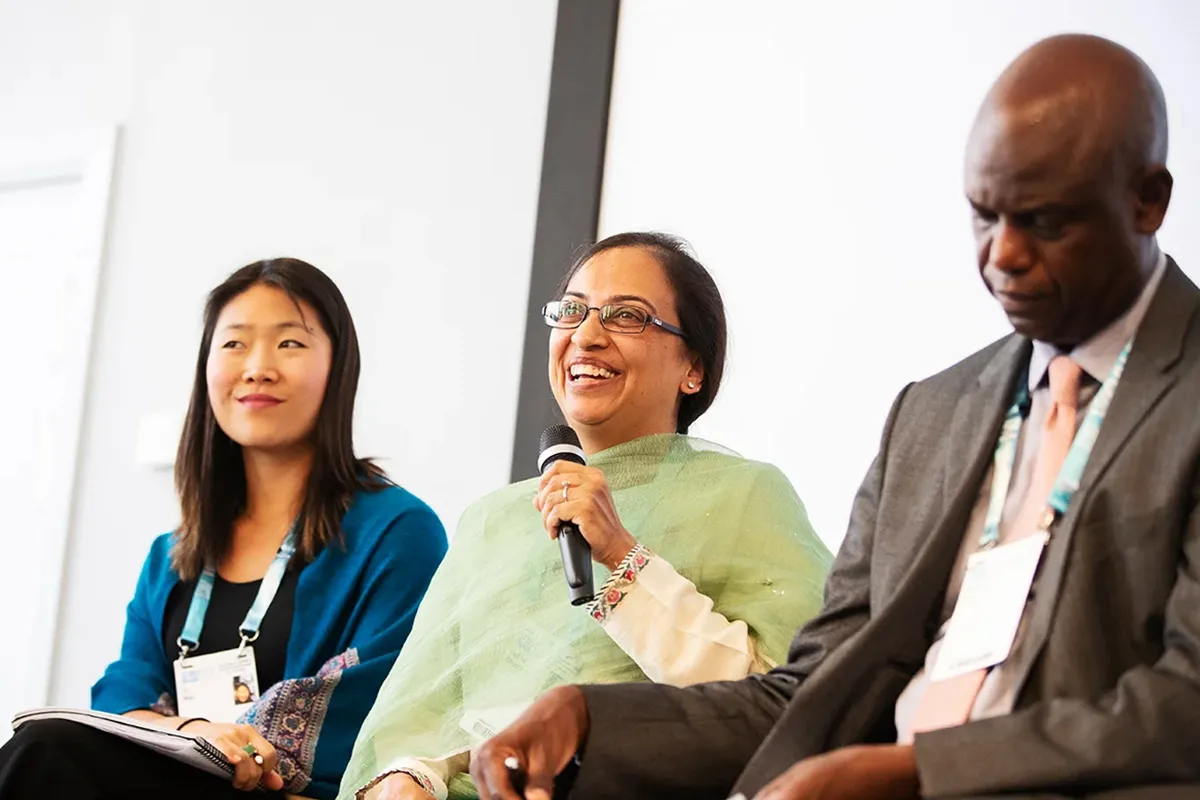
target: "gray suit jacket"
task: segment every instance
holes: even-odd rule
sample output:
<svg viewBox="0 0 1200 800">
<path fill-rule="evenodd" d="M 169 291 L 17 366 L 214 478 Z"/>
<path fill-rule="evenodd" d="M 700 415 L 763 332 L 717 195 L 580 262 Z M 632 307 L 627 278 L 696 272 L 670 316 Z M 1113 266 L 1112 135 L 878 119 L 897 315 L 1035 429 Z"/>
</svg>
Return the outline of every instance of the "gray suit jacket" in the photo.
<svg viewBox="0 0 1200 800">
<path fill-rule="evenodd" d="M 1122 800 L 1154 796 L 1151 785 L 1200 783 L 1200 290 L 1171 262 L 1146 316 L 1071 509 L 1059 523 L 1043 558 L 1014 713 L 916 737 L 915 748 L 923 794 L 935 798 L 1017 793 L 1041 796 L 1116 788 Z M 802 758 L 854 743 L 894 741 L 895 699 L 921 665 L 938 624 L 941 600 L 1016 381 L 1029 361 L 1030 342 L 1014 334 L 900 394 L 889 415 L 878 454 L 856 497 L 846 538 L 827 582 L 824 609 L 794 638 L 788 664 L 764 676 L 681 689 L 651 684 L 586 687 L 591 727 L 572 798 L 726 798 L 733 789 L 749 796 Z"/>
</svg>

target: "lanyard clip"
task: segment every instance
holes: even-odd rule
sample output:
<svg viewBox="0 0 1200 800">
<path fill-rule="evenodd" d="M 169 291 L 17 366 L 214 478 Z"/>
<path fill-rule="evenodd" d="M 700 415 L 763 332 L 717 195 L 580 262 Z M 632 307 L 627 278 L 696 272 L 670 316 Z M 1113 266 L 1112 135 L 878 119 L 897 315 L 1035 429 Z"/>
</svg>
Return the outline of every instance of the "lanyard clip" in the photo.
<svg viewBox="0 0 1200 800">
<path fill-rule="evenodd" d="M 186 643 L 181 636 L 177 638 L 177 645 L 180 649 L 178 660 L 180 662 L 184 661 L 190 651 L 194 649 L 195 645 Z"/>
<path fill-rule="evenodd" d="M 241 656 L 247 645 L 257 640 L 259 636 L 259 631 L 255 630 L 248 635 L 244 629 L 239 628 L 239 633 L 241 638 L 241 642 L 238 649 L 237 654 Z"/>
</svg>

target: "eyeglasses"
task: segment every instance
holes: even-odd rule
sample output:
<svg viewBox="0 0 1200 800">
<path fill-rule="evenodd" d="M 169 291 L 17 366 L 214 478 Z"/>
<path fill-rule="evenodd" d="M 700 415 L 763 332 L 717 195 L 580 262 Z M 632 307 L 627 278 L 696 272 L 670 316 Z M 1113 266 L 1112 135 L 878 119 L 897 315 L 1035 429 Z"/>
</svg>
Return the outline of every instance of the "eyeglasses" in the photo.
<svg viewBox="0 0 1200 800">
<path fill-rule="evenodd" d="M 680 328 L 664 321 L 639 307 L 624 305 L 607 305 L 600 307 L 590 307 L 582 302 L 570 300 L 548 302 L 542 309 L 544 320 L 548 326 L 561 329 L 575 329 L 582 325 L 591 311 L 598 311 L 601 326 L 608 331 L 623 334 L 641 334 L 648 325 L 653 325 L 682 338 L 686 338 L 685 332 Z"/>
</svg>

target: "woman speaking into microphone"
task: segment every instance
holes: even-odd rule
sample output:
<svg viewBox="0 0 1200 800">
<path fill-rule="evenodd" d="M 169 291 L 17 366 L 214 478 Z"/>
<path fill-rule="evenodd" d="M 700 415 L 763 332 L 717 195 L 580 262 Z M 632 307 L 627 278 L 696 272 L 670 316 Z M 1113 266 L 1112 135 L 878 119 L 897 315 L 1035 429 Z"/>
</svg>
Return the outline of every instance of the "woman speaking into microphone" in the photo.
<svg viewBox="0 0 1200 800">
<path fill-rule="evenodd" d="M 337 286 L 316 267 L 294 258 L 256 262 L 237 271 L 209 294 L 193 389 L 175 466 L 182 524 L 153 542 L 129 606 L 120 654 L 92 689 L 92 708 L 205 739 L 222 752 L 233 768 L 232 778 L 221 778 L 94 728 L 63 720 L 30 722 L 0 752 L 0 798 L 15 800 L 49 797 L 230 798 L 258 788 L 324 798 L 334 796 L 359 726 L 410 631 L 418 605 L 448 546 L 443 527 L 426 504 L 390 482 L 381 470 L 352 452 L 352 418 L 360 367 L 358 343 L 349 310 Z"/>
<path fill-rule="evenodd" d="M 679 685 L 744 677 L 781 661 L 794 630 L 818 610 L 830 555 L 813 532 L 797 495 L 780 470 L 687 435 L 689 426 L 711 405 L 720 384 L 727 346 L 724 306 L 712 278 L 677 239 L 660 234 L 627 232 L 593 244 L 577 260 L 543 313 L 549 330 L 549 385 L 568 424 L 577 433 L 587 464 L 558 459 L 540 477 L 505 487 L 469 506 L 417 617 L 408 645 L 391 670 L 355 744 L 340 796 L 412 800 L 476 796 L 468 773 L 470 748 L 508 724 L 544 690 L 561 684 L 649 680 Z M 559 549 L 548 542 L 568 522 L 585 538 L 603 584 L 590 604 L 576 607 L 569 601 Z"/>
</svg>

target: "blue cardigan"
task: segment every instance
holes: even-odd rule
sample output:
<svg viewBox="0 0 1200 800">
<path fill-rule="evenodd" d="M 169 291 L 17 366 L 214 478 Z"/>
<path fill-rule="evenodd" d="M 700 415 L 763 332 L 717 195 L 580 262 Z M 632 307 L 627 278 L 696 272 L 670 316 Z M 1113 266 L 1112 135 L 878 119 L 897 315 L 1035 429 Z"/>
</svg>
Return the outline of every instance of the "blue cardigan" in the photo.
<svg viewBox="0 0 1200 800">
<path fill-rule="evenodd" d="M 343 519 L 344 544 L 331 543 L 302 571 L 296 589 L 294 614 L 287 652 L 284 680 L 269 689 L 240 721 L 254 725 L 279 751 L 279 769 L 287 792 L 334 799 L 359 729 L 411 629 L 420 602 L 448 547 L 443 524 L 426 504 L 399 487 L 390 487 L 358 494 Z M 117 714 L 144 708 L 175 716 L 173 667 L 162 647 L 162 629 L 168 595 L 180 579 L 169 563 L 173 534 L 165 534 L 154 540 L 129 606 L 120 656 L 92 688 L 92 709 Z"/>
</svg>

